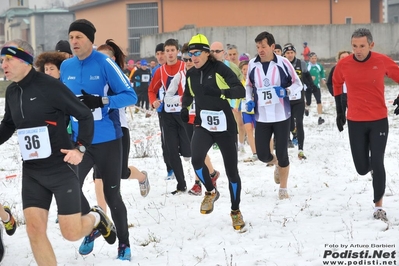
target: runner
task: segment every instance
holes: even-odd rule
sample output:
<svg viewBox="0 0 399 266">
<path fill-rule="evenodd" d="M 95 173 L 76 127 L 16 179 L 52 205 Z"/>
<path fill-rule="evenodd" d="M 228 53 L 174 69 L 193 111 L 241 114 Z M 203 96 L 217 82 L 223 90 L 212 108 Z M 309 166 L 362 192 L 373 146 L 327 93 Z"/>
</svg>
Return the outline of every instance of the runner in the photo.
<svg viewBox="0 0 399 266">
<path fill-rule="evenodd" d="M 187 72 L 186 85 L 183 98 L 181 116 L 183 121 L 188 122 L 189 118 L 189 108 L 195 97 L 195 105 L 196 115 L 194 123 L 196 126 L 191 143 L 193 151 L 192 164 L 197 176 L 205 186 L 206 190 L 204 198 L 201 204 L 200 211 L 203 214 L 208 214 L 212 212 L 214 208 L 214 203 L 219 197 L 219 192 L 214 186 L 209 174 L 208 168 L 204 162 L 207 152 L 213 143 L 217 143 L 222 154 L 225 165 L 226 174 L 229 180 L 229 185 L 231 204 L 231 214 L 233 228 L 240 231 L 245 225 L 242 215 L 239 209 L 241 189 L 241 181 L 237 167 L 238 160 L 237 149 L 237 126 L 230 106 L 228 102 L 225 98 L 236 99 L 243 98 L 245 94 L 244 89 L 240 81 L 231 69 L 214 57 L 211 52 L 207 38 L 203 34 L 199 34 L 192 37 L 189 43 L 188 54 L 191 58 L 196 68 L 192 68 Z"/>
</svg>

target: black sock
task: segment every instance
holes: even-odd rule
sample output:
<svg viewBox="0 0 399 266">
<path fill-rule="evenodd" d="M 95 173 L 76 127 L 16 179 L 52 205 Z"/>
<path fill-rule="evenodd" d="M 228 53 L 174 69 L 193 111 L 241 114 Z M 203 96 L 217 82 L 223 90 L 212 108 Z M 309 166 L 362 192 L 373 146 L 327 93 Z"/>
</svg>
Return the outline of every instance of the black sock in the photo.
<svg viewBox="0 0 399 266">
<path fill-rule="evenodd" d="M 195 180 L 195 184 L 197 184 L 201 186 L 201 182 L 199 180 Z"/>
</svg>

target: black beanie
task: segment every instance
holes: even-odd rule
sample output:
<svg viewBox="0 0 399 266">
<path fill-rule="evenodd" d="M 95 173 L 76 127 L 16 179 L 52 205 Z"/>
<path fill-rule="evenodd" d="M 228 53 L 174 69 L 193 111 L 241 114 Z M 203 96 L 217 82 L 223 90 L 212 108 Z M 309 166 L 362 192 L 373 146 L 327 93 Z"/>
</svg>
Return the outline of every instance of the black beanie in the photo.
<svg viewBox="0 0 399 266">
<path fill-rule="evenodd" d="M 79 19 L 71 23 L 68 33 L 69 33 L 72 31 L 79 31 L 86 35 L 89 40 L 93 43 L 94 43 L 94 35 L 96 31 L 96 29 L 93 24 L 89 21 L 85 19 Z"/>
<path fill-rule="evenodd" d="M 56 44 L 55 49 L 56 51 L 61 52 L 65 52 L 71 55 L 72 55 L 72 53 L 69 42 L 65 40 L 61 40 Z"/>
<path fill-rule="evenodd" d="M 156 46 L 155 53 L 157 53 L 159 51 L 164 52 L 164 43 L 160 43 Z"/>
</svg>

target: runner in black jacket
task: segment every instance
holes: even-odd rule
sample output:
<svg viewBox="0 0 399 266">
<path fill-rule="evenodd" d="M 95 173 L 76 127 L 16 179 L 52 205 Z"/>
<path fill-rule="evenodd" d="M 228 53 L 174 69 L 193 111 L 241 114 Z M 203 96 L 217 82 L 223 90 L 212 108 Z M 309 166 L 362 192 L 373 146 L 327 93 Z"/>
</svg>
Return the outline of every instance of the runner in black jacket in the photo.
<svg viewBox="0 0 399 266">
<path fill-rule="evenodd" d="M 49 209 L 54 194 L 57 203 L 59 224 L 63 237 L 71 241 L 75 241 L 90 233 L 94 228 L 99 230 L 107 237 L 107 241 L 112 244 L 116 238 L 116 233 L 111 222 L 99 209 L 95 208 L 89 214 L 81 216 L 81 193 L 80 183 L 75 170 L 71 165 L 76 165 L 81 162 L 85 149 L 92 142 L 94 125 L 92 113 L 65 85 L 58 80 L 43 73 L 38 72 L 32 67 L 33 59 L 33 49 L 27 42 L 20 40 L 14 40 L 5 44 L 1 51 L 1 57 L 2 67 L 8 80 L 14 81 L 6 89 L 5 106 L 5 113 L 0 125 L 0 145 L 8 140 L 16 130 L 23 160 L 22 181 L 22 200 L 28 235 L 33 253 L 38 265 L 57 265 L 56 258 L 46 233 Z M 80 129 L 76 148 L 74 148 L 67 133 L 65 119 L 66 114 L 74 116 L 79 122 Z"/>
<path fill-rule="evenodd" d="M 200 209 L 201 213 L 207 214 L 212 212 L 214 203 L 219 197 L 219 193 L 213 185 L 207 168 L 204 162 L 207 152 L 213 143 L 217 143 L 222 154 L 225 166 L 226 173 L 229 180 L 229 186 L 231 201 L 231 215 L 234 229 L 239 230 L 245 226 L 242 216 L 239 209 L 241 186 L 241 181 L 237 167 L 237 126 L 230 106 L 226 98 L 237 99 L 245 97 L 245 89 L 233 71 L 223 63 L 217 60 L 211 55 L 208 40 L 204 35 L 198 34 L 192 38 L 189 44 L 189 54 L 195 66 L 187 72 L 186 81 L 186 85 L 183 97 L 181 114 L 183 122 L 188 122 L 189 119 L 188 108 L 192 103 L 195 97 L 195 105 L 196 117 L 194 122 L 195 128 L 191 144 L 192 150 L 196 152 L 192 154 L 192 161 L 193 167 L 197 175 L 206 188 L 205 196 Z"/>
</svg>

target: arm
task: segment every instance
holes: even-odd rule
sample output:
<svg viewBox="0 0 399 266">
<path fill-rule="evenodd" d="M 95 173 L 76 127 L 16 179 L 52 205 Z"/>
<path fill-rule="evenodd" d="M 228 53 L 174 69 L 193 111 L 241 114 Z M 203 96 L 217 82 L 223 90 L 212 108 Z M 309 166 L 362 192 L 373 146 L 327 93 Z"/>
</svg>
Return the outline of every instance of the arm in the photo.
<svg viewBox="0 0 399 266">
<path fill-rule="evenodd" d="M 339 61 L 334 70 L 334 71 L 332 79 L 333 89 L 333 94 L 334 96 L 338 96 L 342 94 L 343 93 L 343 89 L 344 79 L 343 75 L 341 71 L 341 65 Z"/>
<path fill-rule="evenodd" d="M 182 108 L 187 108 L 192 104 L 193 100 L 193 95 L 191 93 L 190 82 L 190 78 L 188 74 L 187 73 L 186 80 L 185 89 L 183 94 L 182 101 Z"/>
<path fill-rule="evenodd" d="M 5 113 L 3 119 L 1 122 L 0 127 L 0 145 L 7 141 L 13 134 L 15 132 L 16 128 L 13 121 L 11 116 L 10 113 L 9 107 L 6 100 Z"/>
<path fill-rule="evenodd" d="M 222 89 L 222 92 L 226 98 L 233 99 L 240 99 L 245 97 L 245 91 L 244 87 L 241 82 L 238 78 L 236 74 L 228 67 L 224 64 L 222 62 L 219 66 L 218 71 L 226 83 L 228 87 L 228 89 Z"/>
<path fill-rule="evenodd" d="M 170 82 L 170 84 L 167 91 L 166 90 L 164 100 L 165 104 L 175 104 L 180 102 L 180 99 L 178 99 L 175 97 L 174 97 L 176 93 L 181 82 L 182 76 L 182 75 L 179 71 L 172 79 Z"/>
<path fill-rule="evenodd" d="M 149 102 L 154 108 L 158 108 L 160 106 L 154 106 L 154 102 L 156 102 L 158 98 L 158 93 L 161 86 L 162 86 L 160 72 L 160 68 L 158 68 L 155 73 L 149 85 L 148 90 Z"/>
<path fill-rule="evenodd" d="M 331 95 L 334 96 L 333 91 L 333 86 L 332 79 L 335 68 L 335 66 L 331 68 L 327 81 L 327 83 L 326 84 Z"/>
<path fill-rule="evenodd" d="M 109 102 L 108 107 L 114 109 L 125 107 L 130 105 L 134 105 L 137 101 L 137 96 L 130 83 L 129 79 L 124 75 L 122 71 L 116 64 L 113 60 L 108 58 L 104 64 L 105 71 L 107 76 L 107 81 L 115 95 L 108 96 Z"/>
<path fill-rule="evenodd" d="M 94 122 L 92 113 L 90 109 L 84 104 L 63 84 L 56 79 L 54 84 L 50 84 L 54 89 L 46 91 L 46 95 L 49 100 L 49 102 L 53 107 L 62 111 L 66 114 L 74 117 L 78 120 L 79 128 L 77 139 L 77 141 L 86 147 L 91 145 L 94 133 Z"/>
<path fill-rule="evenodd" d="M 290 62 L 285 58 L 283 58 L 283 63 L 288 71 L 288 73 L 291 77 L 291 82 L 292 84 L 287 88 L 290 92 L 290 94 L 295 94 L 299 92 L 303 89 L 303 85 L 295 70 Z"/>
</svg>

